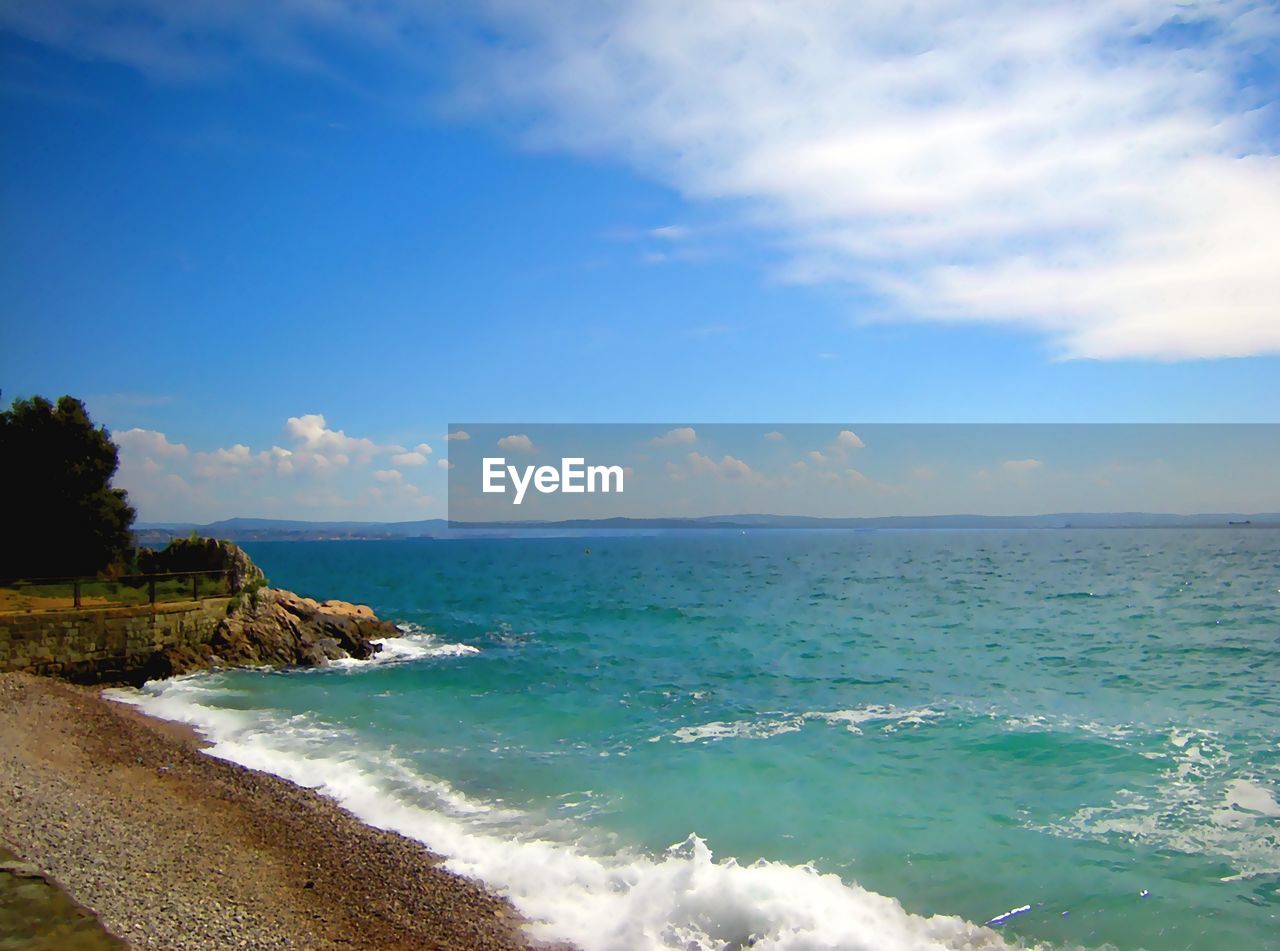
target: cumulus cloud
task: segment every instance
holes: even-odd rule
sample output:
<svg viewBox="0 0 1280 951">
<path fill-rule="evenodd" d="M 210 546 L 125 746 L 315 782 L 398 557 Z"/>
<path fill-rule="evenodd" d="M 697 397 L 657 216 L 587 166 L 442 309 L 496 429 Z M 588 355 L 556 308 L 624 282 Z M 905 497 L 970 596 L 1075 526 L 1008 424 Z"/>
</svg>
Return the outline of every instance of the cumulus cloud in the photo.
<svg viewBox="0 0 1280 951">
<path fill-rule="evenodd" d="M 433 452 L 428 444 L 422 443 L 411 450 L 395 453 L 391 457 L 392 463 L 399 466 L 419 466 L 425 464 L 428 456 Z"/>
<path fill-rule="evenodd" d="M 500 438 L 497 442 L 498 447 L 506 451 L 511 451 L 532 454 L 536 452 L 536 448 L 531 440 L 527 435 L 521 434 L 514 434 Z"/>
<path fill-rule="evenodd" d="M 208 452 L 198 452 L 194 454 L 192 471 L 197 476 L 203 478 L 219 478 L 243 472 L 256 461 L 263 461 L 263 456 L 255 456 L 247 445 L 236 444 L 228 448 L 221 448 Z"/>
<path fill-rule="evenodd" d="M 290 417 L 284 426 L 285 435 L 295 443 L 295 452 L 302 458 L 320 465 L 346 465 L 353 459 L 366 463 L 383 449 L 369 439 L 351 437 L 341 430 L 330 429 L 324 416 L 320 414 L 309 414 L 299 417 Z"/>
<path fill-rule="evenodd" d="M 140 429 L 123 430 L 114 437 L 120 446 L 121 465 L 117 483 L 129 491 L 144 520 L 214 519 L 246 514 L 299 515 L 293 508 L 310 509 L 331 507 L 362 511 L 366 517 L 394 519 L 434 507 L 434 499 L 409 482 L 400 468 L 380 467 L 374 461 L 389 457 L 393 466 L 425 466 L 432 451 L 426 442 L 407 449 L 349 435 L 329 425 L 322 415 L 290 417 L 283 428 L 291 448 L 275 445 L 259 450 L 246 443 L 193 452 L 159 432 Z"/>
<path fill-rule="evenodd" d="M 445 440 L 450 442 L 457 441 L 466 441 L 471 438 L 469 433 L 463 430 L 456 430 L 445 435 Z"/>
<path fill-rule="evenodd" d="M 113 434 L 113 440 L 123 452 L 156 459 L 163 458 L 183 458 L 189 453 L 185 444 L 169 442 L 164 433 L 136 428 Z"/>
<path fill-rule="evenodd" d="M 785 436 L 779 431 L 772 431 L 765 433 L 763 438 L 767 441 L 781 441 L 785 440 Z"/>
<path fill-rule="evenodd" d="M 650 445 L 656 446 L 683 445 L 693 444 L 697 438 L 695 430 L 691 427 L 680 427 L 669 430 L 664 434 L 650 440 Z"/>
<path fill-rule="evenodd" d="M 866 488 L 872 488 L 882 491 L 892 491 L 891 487 L 874 481 L 859 470 L 852 468 L 847 468 L 842 471 L 826 470 L 815 473 L 815 479 L 837 488 L 852 490 Z"/>
<path fill-rule="evenodd" d="M 277 472 L 288 475 L 294 471 L 293 452 L 278 446 L 274 446 L 264 455 L 264 462 L 275 465 Z"/>
<path fill-rule="evenodd" d="M 710 475 L 735 480 L 747 480 L 757 478 L 756 474 L 747 463 L 733 456 L 726 454 L 718 461 L 706 455 L 696 452 L 690 452 L 687 457 L 693 474 L 698 475 Z"/>
<path fill-rule="evenodd" d="M 865 448 L 865 444 L 856 434 L 848 430 L 841 430 L 837 436 L 835 441 L 835 445 L 839 450 L 846 451 Z"/>
<path fill-rule="evenodd" d="M 446 471 L 454 468 L 454 463 L 447 459 L 443 458 L 437 460 L 437 466 Z"/>
</svg>

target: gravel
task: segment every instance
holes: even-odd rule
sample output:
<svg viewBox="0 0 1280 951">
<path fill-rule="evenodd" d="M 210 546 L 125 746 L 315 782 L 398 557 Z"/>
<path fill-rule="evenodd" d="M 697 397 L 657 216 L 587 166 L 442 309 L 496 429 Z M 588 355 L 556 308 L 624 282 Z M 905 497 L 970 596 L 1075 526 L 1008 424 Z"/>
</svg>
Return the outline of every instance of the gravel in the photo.
<svg viewBox="0 0 1280 951">
<path fill-rule="evenodd" d="M 73 899 L 94 910 L 109 930 L 135 948 L 325 948 L 504 949 L 532 947 L 513 908 L 478 884 L 440 868 L 440 858 L 415 841 L 362 824 L 334 802 L 284 780 L 203 755 L 195 733 L 100 698 L 95 690 L 23 674 L 0 674 L 0 841 L 60 884 Z"/>
</svg>

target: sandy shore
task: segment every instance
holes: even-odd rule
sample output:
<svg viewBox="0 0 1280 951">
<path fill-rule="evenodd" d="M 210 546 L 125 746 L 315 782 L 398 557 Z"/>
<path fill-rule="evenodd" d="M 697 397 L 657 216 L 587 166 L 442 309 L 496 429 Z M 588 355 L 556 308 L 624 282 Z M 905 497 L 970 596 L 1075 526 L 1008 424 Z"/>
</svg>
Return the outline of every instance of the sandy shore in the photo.
<svg viewBox="0 0 1280 951">
<path fill-rule="evenodd" d="M 73 899 L 94 910 L 109 930 L 138 948 L 416 948 L 485 949 L 529 947 L 511 906 L 474 883 L 441 869 L 439 859 L 415 841 L 365 826 L 337 805 L 289 782 L 202 755 L 194 733 L 100 698 L 95 691 L 24 674 L 0 675 L 0 843 L 59 882 Z"/>
</svg>

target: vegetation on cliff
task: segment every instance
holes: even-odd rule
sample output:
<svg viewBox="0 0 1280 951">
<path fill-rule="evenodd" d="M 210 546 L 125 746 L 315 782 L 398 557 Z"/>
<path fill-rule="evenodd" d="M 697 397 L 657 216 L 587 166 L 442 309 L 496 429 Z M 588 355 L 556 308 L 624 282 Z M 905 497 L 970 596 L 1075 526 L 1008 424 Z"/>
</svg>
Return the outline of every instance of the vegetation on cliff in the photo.
<svg viewBox="0 0 1280 951">
<path fill-rule="evenodd" d="M 81 401 L 65 395 L 55 404 L 38 396 L 15 401 L 0 417 L 0 520 L 6 526 L 4 543 L 0 548 L 0 579 L 92 575 L 124 562 L 132 542 L 131 529 L 135 514 L 124 491 L 110 486 L 118 467 L 118 451 L 105 427 L 95 427 Z"/>
<path fill-rule="evenodd" d="M 161 550 L 139 548 L 135 556 L 138 569 L 145 574 L 224 572 L 231 594 L 242 592 L 251 586 L 262 587 L 266 580 L 263 573 L 240 547 L 230 541 L 194 536 L 187 538 L 174 538 Z"/>
</svg>

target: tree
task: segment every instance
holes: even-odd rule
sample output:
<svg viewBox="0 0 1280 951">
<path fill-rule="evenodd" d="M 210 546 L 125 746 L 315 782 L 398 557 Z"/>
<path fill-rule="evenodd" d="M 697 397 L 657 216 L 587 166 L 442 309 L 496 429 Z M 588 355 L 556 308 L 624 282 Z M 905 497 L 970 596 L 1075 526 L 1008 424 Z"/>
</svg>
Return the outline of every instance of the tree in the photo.
<svg viewBox="0 0 1280 951">
<path fill-rule="evenodd" d="M 39 396 L 15 400 L 8 411 L 0 412 L 0 578 L 34 578 L 95 574 L 123 561 L 132 543 L 131 527 L 136 514 L 123 490 L 112 488 L 110 482 L 118 467 L 118 451 L 105 427 L 95 427 L 81 401 L 64 395 L 55 406 Z"/>
</svg>

